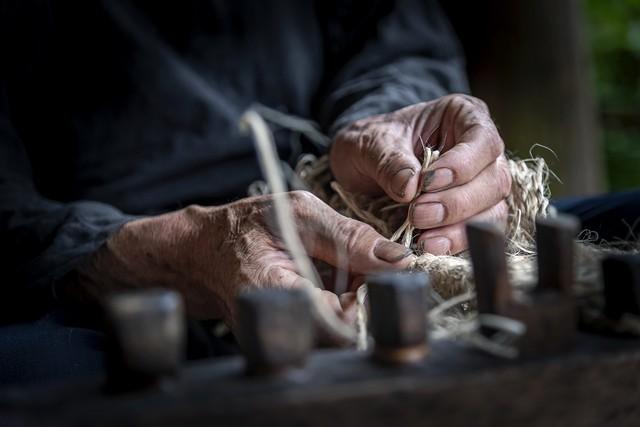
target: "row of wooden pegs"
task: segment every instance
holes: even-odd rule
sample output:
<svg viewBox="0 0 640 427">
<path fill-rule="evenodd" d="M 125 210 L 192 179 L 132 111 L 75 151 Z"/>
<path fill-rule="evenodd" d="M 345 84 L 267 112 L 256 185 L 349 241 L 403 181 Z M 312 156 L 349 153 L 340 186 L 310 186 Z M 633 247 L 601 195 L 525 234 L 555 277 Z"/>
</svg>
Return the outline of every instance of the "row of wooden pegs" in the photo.
<svg viewBox="0 0 640 427">
<path fill-rule="evenodd" d="M 537 243 L 538 276 L 536 285 L 526 291 L 514 292 L 509 282 L 504 233 L 494 225 L 485 223 L 469 223 L 467 233 L 474 272 L 477 316 L 496 315 L 516 320 L 524 326 L 524 335 L 516 342 L 521 357 L 547 356 L 568 351 L 573 347 L 579 318 L 577 301 L 573 293 L 575 237 L 579 229 L 579 223 L 574 217 L 556 216 L 537 220 Z M 171 291 L 156 290 L 117 295 L 109 299 L 105 305 L 110 334 L 109 383 L 114 390 L 144 387 L 175 375 L 182 363 L 185 343 L 185 323 L 183 306 L 179 295 Z M 261 289 L 241 295 L 238 299 L 238 323 L 236 333 L 245 358 L 248 375 L 274 375 L 293 368 L 302 368 L 315 345 L 316 335 L 311 303 L 306 293 L 299 290 Z M 380 363 L 391 364 L 428 363 L 428 342 L 427 305 L 428 277 L 425 273 L 388 272 L 370 275 L 367 280 L 369 299 L 369 326 L 374 345 L 371 358 Z M 602 263 L 604 283 L 602 316 L 614 324 L 627 315 L 640 316 L 640 258 L 628 255 L 610 255 Z M 478 332 L 488 337 L 497 332 L 489 326 L 481 325 Z"/>
</svg>

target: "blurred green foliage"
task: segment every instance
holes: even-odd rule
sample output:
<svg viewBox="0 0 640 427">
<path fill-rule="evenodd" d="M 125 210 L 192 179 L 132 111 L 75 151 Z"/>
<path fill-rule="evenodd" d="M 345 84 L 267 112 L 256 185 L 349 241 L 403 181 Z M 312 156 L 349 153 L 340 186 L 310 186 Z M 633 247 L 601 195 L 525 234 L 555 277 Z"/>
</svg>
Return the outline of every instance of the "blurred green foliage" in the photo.
<svg viewBox="0 0 640 427">
<path fill-rule="evenodd" d="M 607 165 L 610 190 L 618 190 L 640 186 L 640 0 L 586 0 L 586 6 L 592 51 L 594 57 L 596 80 L 596 93 L 603 124 L 603 144 Z"/>
</svg>

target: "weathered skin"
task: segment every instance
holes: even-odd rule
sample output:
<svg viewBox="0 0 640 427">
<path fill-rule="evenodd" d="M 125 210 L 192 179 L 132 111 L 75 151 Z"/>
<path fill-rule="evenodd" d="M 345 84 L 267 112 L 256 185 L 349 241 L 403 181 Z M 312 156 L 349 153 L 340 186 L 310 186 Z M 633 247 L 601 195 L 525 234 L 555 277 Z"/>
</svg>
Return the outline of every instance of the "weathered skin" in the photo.
<svg viewBox="0 0 640 427">
<path fill-rule="evenodd" d="M 504 144 L 483 101 L 467 95 L 449 95 L 433 101 L 416 104 L 391 113 L 362 119 L 343 129 L 337 135 L 331 151 L 331 167 L 338 181 L 349 191 L 373 194 L 385 193 L 398 202 L 411 202 L 420 188 L 424 192 L 416 200 L 410 216 L 415 227 L 424 230 L 418 240 L 423 250 L 436 254 L 457 253 L 468 248 L 463 225 L 470 219 L 485 220 L 506 224 L 507 208 L 504 200 L 510 192 L 511 178 L 504 152 Z M 441 156 L 422 175 L 420 159 L 424 145 L 440 150 Z"/>
<path fill-rule="evenodd" d="M 415 227 L 424 230 L 417 241 L 423 250 L 438 254 L 459 252 L 467 248 L 463 224 L 470 219 L 483 219 L 505 224 L 507 212 L 504 200 L 510 190 L 511 182 L 504 153 L 504 145 L 483 101 L 464 95 L 450 95 L 431 102 L 421 103 L 387 114 L 357 121 L 337 134 L 331 153 L 331 165 L 336 178 L 347 190 L 370 193 L 386 193 L 398 202 L 412 202 L 419 188 L 424 192 L 416 200 L 410 217 Z M 223 318 L 232 328 L 235 323 L 234 297 L 249 286 L 294 287 L 309 283 L 297 273 L 293 263 L 273 228 L 272 197 L 264 196 L 245 199 L 218 207 L 191 206 L 175 212 L 129 222 L 110 238 L 104 247 L 95 254 L 80 272 L 83 287 L 72 291 L 95 297 L 114 290 L 126 288 L 163 287 L 175 289 L 184 294 L 188 315 L 198 318 Z M 352 277 L 375 271 L 406 268 L 411 260 L 410 253 L 403 246 L 390 242 L 367 225 L 340 215 L 309 192 L 291 192 L 290 199 L 294 218 L 306 250 L 310 256 L 334 266 L 343 266 L 336 258 L 338 253 L 345 257 Z M 318 290 L 340 316 L 353 317 L 353 294 L 343 294 L 340 298 L 331 292 Z M 426 173 L 420 173 L 423 143 L 442 152 Z"/>
<path fill-rule="evenodd" d="M 189 315 L 198 318 L 223 318 L 232 328 L 235 323 L 235 310 L 234 301 L 237 295 L 249 286 L 293 287 L 311 284 L 296 272 L 294 264 L 272 227 L 272 196 L 259 196 L 217 207 L 190 206 L 178 211 L 154 217 L 129 222 L 98 251 L 79 274 L 87 295 L 95 298 L 106 292 L 129 288 L 160 287 L 176 289 L 184 296 Z M 314 258 L 336 266 L 336 245 L 342 246 L 350 272 L 358 274 L 374 271 L 405 268 L 409 264 L 411 252 L 399 244 L 390 242 L 367 225 L 338 214 L 311 193 L 298 191 L 290 193 L 291 206 L 305 249 Z M 328 290 L 318 290 L 341 316 L 346 316 L 336 295 Z M 349 301 L 349 308 L 353 306 L 353 298 L 342 298 Z"/>
</svg>

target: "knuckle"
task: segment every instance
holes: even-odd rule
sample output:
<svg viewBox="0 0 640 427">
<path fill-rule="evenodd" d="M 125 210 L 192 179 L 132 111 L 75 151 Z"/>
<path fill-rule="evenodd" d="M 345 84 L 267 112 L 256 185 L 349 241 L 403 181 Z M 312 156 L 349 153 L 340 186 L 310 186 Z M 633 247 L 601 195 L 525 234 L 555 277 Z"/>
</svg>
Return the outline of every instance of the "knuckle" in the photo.
<svg viewBox="0 0 640 427">
<path fill-rule="evenodd" d="M 456 93 L 445 96 L 444 99 L 445 99 L 449 102 L 456 105 L 460 105 L 469 104 L 471 103 L 470 96 L 462 93 Z"/>
<path fill-rule="evenodd" d="M 248 254 L 247 262 L 243 262 L 244 268 L 250 271 L 258 272 L 261 271 L 261 262 L 259 261 L 260 255 L 265 249 L 268 246 L 267 243 L 273 240 L 273 236 L 265 234 L 263 230 L 258 230 L 254 229 L 247 232 L 241 232 L 233 231 L 230 237 L 238 253 Z"/>
<path fill-rule="evenodd" d="M 285 271 L 280 266 L 276 265 L 268 265 L 264 267 L 262 276 L 265 284 L 270 287 L 279 288 L 284 286 L 285 282 Z"/>
<path fill-rule="evenodd" d="M 488 106 L 483 100 L 466 94 L 452 94 L 445 98 L 447 103 L 455 110 L 460 111 L 464 117 L 471 121 L 479 124 L 486 123 L 491 123 L 490 114 Z"/>
<path fill-rule="evenodd" d="M 185 215 L 186 214 L 190 216 L 196 216 L 204 212 L 205 208 L 199 205 L 193 204 L 189 205 L 184 208 Z"/>
<path fill-rule="evenodd" d="M 488 106 L 484 101 L 479 98 L 469 95 L 463 95 L 466 101 L 471 104 L 474 108 L 474 109 L 479 110 L 488 115 L 489 114 L 489 110 Z"/>
<path fill-rule="evenodd" d="M 469 101 L 465 95 L 461 94 L 452 94 L 442 98 L 442 103 L 444 110 L 445 114 L 449 114 L 455 116 L 459 113 L 466 115 L 471 111 L 473 111 L 473 104 Z"/>
<path fill-rule="evenodd" d="M 278 282 L 276 279 L 277 266 L 271 264 L 258 262 L 244 268 L 243 274 L 252 281 L 252 286 L 259 287 L 272 287 L 277 286 Z"/>
<path fill-rule="evenodd" d="M 348 154 L 359 160 L 354 165 L 360 172 L 376 180 L 385 179 L 390 173 L 397 172 L 393 169 L 398 167 L 399 162 L 407 163 L 406 154 L 403 150 L 403 139 L 410 140 L 408 126 L 401 126 L 393 120 L 384 116 L 374 117 L 359 125 L 357 136 L 350 141 L 351 148 Z"/>
<path fill-rule="evenodd" d="M 377 161 L 376 175 L 378 179 L 386 179 L 391 177 L 401 167 L 407 163 L 406 154 L 403 152 L 391 149 L 382 150 Z"/>
<path fill-rule="evenodd" d="M 295 190 L 288 193 L 290 199 L 292 204 L 297 207 L 304 206 L 308 206 L 313 205 L 319 202 L 319 198 L 309 191 L 305 190 Z"/>
<path fill-rule="evenodd" d="M 192 204 L 182 209 L 182 213 L 184 217 L 191 221 L 201 222 L 202 221 L 206 222 L 211 216 L 212 210 L 199 205 Z M 131 223 L 126 223 L 123 229 L 125 230 L 129 228 Z"/>
<path fill-rule="evenodd" d="M 361 132 L 357 137 L 355 141 L 356 141 L 356 145 L 360 152 L 361 151 L 365 151 L 369 149 L 373 145 L 372 142 L 374 138 L 373 132 Z"/>
<path fill-rule="evenodd" d="M 288 193 L 287 192 L 291 206 L 291 212 L 298 221 L 309 221 L 313 216 L 324 204 L 319 198 L 309 191 L 303 190 L 296 190 Z"/>
<path fill-rule="evenodd" d="M 487 113 L 489 112 L 489 110 L 488 106 L 482 99 L 468 95 L 467 94 L 467 99 L 478 108 Z"/>
<path fill-rule="evenodd" d="M 356 139 L 355 148 L 358 157 L 367 161 L 376 161 L 379 154 L 377 153 L 379 149 L 377 145 L 378 141 L 382 139 L 377 130 L 373 129 L 369 129 L 369 125 L 368 128 L 359 134 Z"/>
<path fill-rule="evenodd" d="M 360 246 L 367 238 L 371 233 L 375 233 L 374 229 L 370 226 L 366 224 L 355 221 L 344 220 L 338 226 L 339 230 L 336 230 L 343 235 L 347 253 L 357 253 Z"/>
<path fill-rule="evenodd" d="M 386 153 L 385 142 L 388 139 L 385 131 L 380 129 L 378 125 L 374 123 L 363 124 L 361 129 L 351 143 L 351 150 L 346 154 L 358 160 L 355 164 L 364 170 L 361 171 L 369 174 L 375 172 L 382 159 L 384 158 Z"/>
<path fill-rule="evenodd" d="M 488 115 L 489 109 L 486 103 L 482 100 L 476 97 L 467 94 L 459 93 L 454 93 L 443 98 L 454 107 L 458 107 L 469 108 L 474 110 L 478 110 Z"/>
<path fill-rule="evenodd" d="M 289 192 L 289 196 L 295 201 L 300 202 L 306 202 L 316 198 L 316 196 L 312 193 L 306 190 L 296 190 Z"/>
</svg>

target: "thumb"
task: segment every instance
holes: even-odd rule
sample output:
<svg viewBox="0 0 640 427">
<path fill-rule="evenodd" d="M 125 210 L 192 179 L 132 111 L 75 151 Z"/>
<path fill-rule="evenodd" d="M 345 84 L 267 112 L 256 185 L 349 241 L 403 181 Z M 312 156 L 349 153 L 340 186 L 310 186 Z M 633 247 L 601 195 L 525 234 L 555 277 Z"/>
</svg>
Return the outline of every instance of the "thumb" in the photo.
<svg viewBox="0 0 640 427">
<path fill-rule="evenodd" d="M 420 163 L 408 144 L 392 143 L 388 141 L 379 141 L 371 146 L 369 154 L 364 161 L 369 163 L 367 167 L 371 172 L 375 180 L 388 196 L 397 202 L 406 203 L 410 202 L 415 196 L 417 192 L 421 169 Z"/>
<path fill-rule="evenodd" d="M 398 132 L 398 136 L 390 132 L 380 132 L 372 131 L 367 128 L 359 132 L 346 132 L 342 135 L 337 137 L 331 152 L 331 167 L 338 181 L 349 191 L 368 193 L 382 189 L 389 197 L 398 202 L 407 203 L 413 199 L 417 192 L 421 169 L 421 164 L 413 151 L 409 135 L 405 132 Z"/>
</svg>

